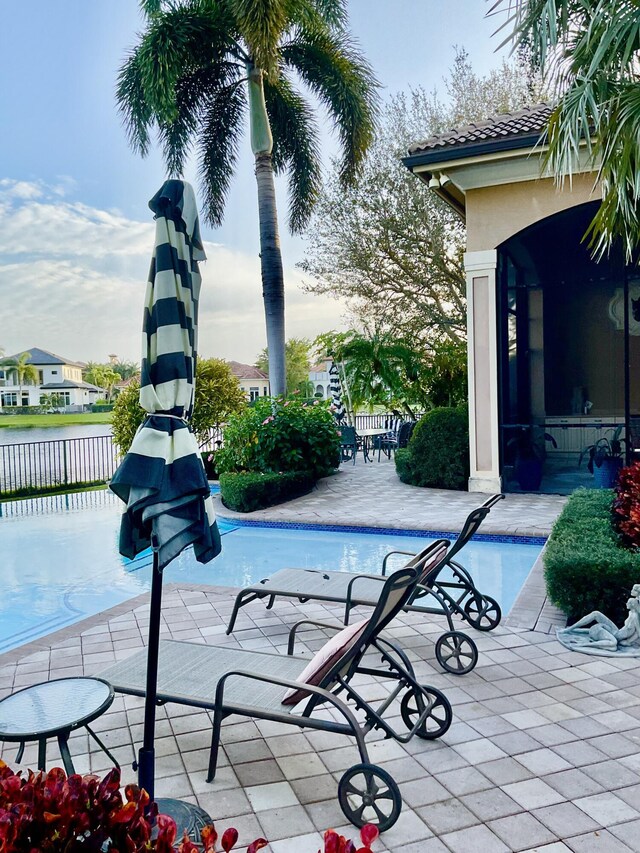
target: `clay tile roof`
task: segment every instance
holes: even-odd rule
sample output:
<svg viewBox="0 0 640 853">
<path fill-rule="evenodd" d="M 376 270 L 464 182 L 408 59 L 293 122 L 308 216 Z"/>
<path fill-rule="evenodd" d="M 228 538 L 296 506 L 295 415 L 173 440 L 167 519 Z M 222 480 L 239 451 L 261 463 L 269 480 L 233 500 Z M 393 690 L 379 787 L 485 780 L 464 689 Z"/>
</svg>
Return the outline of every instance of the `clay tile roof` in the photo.
<svg viewBox="0 0 640 853">
<path fill-rule="evenodd" d="M 413 155 L 428 151 L 447 149 L 511 138 L 541 134 L 546 127 L 552 108 L 549 104 L 541 103 L 516 112 L 493 116 L 484 121 L 470 124 L 413 144 L 409 149 L 409 154 Z"/>
<path fill-rule="evenodd" d="M 228 364 L 233 374 L 239 379 L 254 379 L 267 380 L 268 378 L 267 374 L 254 366 L 240 363 L 236 361 L 227 361 Z"/>
</svg>

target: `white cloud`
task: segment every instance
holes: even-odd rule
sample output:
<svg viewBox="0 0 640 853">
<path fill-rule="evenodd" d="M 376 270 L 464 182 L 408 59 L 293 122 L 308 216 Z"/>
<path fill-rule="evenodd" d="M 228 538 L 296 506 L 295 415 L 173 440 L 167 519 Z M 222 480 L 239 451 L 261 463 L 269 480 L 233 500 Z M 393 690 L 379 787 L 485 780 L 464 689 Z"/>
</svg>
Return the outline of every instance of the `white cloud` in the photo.
<svg viewBox="0 0 640 853">
<path fill-rule="evenodd" d="M 36 345 L 75 360 L 106 360 L 107 354 L 115 352 L 122 358 L 139 360 L 140 350 L 141 307 L 153 245 L 154 223 L 130 220 L 118 212 L 93 208 L 79 201 L 63 200 L 62 196 L 73 190 L 73 182 L 62 179 L 56 187 L 0 179 L 0 209 L 3 214 L 3 226 L 0 230 L 0 302 L 3 321 L 0 327 L 0 346 L 10 354 Z M 202 265 L 203 283 L 200 312 L 200 353 L 251 362 L 266 343 L 259 259 L 219 244 L 205 243 L 208 260 Z M 307 294 L 300 289 L 301 275 L 296 269 L 285 269 L 286 318 L 287 336 L 312 337 L 322 331 L 342 326 L 343 303 Z"/>
</svg>

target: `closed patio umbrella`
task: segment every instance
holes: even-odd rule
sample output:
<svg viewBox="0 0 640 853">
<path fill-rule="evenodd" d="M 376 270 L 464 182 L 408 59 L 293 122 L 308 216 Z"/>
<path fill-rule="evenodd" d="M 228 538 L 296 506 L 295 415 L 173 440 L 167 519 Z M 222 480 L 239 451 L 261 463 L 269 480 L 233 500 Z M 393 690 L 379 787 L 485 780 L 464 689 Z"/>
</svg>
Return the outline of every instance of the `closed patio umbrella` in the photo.
<svg viewBox="0 0 640 853">
<path fill-rule="evenodd" d="M 330 390 L 335 417 L 339 423 L 345 420 L 346 412 L 342 399 L 342 389 L 338 366 L 335 361 L 332 361 L 329 371 L 330 383 Z"/>
<path fill-rule="evenodd" d="M 130 558 L 151 545 L 153 560 L 143 745 L 138 754 L 139 783 L 154 800 L 154 735 L 163 569 L 188 546 L 192 544 L 196 560 L 206 563 L 222 550 L 207 479 L 196 439 L 189 426 L 194 401 L 198 305 L 201 280 L 197 263 L 206 258 L 201 241 L 194 192 L 189 183 L 169 179 L 149 203 L 156 219 L 156 236 L 144 307 L 140 403 L 148 414 L 109 486 L 126 504 L 120 531 L 120 553 Z M 184 812 L 189 806 L 178 801 L 163 801 L 159 810 L 164 813 Z M 177 822 L 184 823 L 184 813 Z"/>
</svg>

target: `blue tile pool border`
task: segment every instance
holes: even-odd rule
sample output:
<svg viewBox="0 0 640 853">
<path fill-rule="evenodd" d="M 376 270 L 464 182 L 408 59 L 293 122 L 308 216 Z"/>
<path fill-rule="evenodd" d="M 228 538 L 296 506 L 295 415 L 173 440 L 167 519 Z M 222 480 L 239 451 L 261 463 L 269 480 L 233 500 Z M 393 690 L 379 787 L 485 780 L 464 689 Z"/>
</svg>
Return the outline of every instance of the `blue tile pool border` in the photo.
<svg viewBox="0 0 640 853">
<path fill-rule="evenodd" d="M 325 524 L 306 522 L 294 522 L 240 519 L 236 517 L 230 518 L 219 513 L 218 517 L 228 523 L 240 527 L 270 528 L 366 534 L 400 536 L 398 537 L 443 538 L 457 539 L 459 532 L 451 531 L 396 528 L 350 525 Z M 507 534 L 489 534 L 477 533 L 473 538 L 477 541 L 482 541 L 543 546 L 548 541 L 546 536 L 518 536 Z"/>
</svg>

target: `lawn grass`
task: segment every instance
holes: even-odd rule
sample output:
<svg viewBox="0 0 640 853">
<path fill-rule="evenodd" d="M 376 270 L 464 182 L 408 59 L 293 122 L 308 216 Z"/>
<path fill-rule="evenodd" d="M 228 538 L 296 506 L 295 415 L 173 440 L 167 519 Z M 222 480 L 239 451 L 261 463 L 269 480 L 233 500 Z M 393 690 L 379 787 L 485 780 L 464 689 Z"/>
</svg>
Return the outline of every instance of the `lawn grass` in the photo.
<svg viewBox="0 0 640 853">
<path fill-rule="evenodd" d="M 85 413 L 55 414 L 23 415 L 6 415 L 0 416 L 0 428 L 60 427 L 64 426 L 90 424 L 110 424 L 112 412 L 87 412 Z"/>
</svg>

